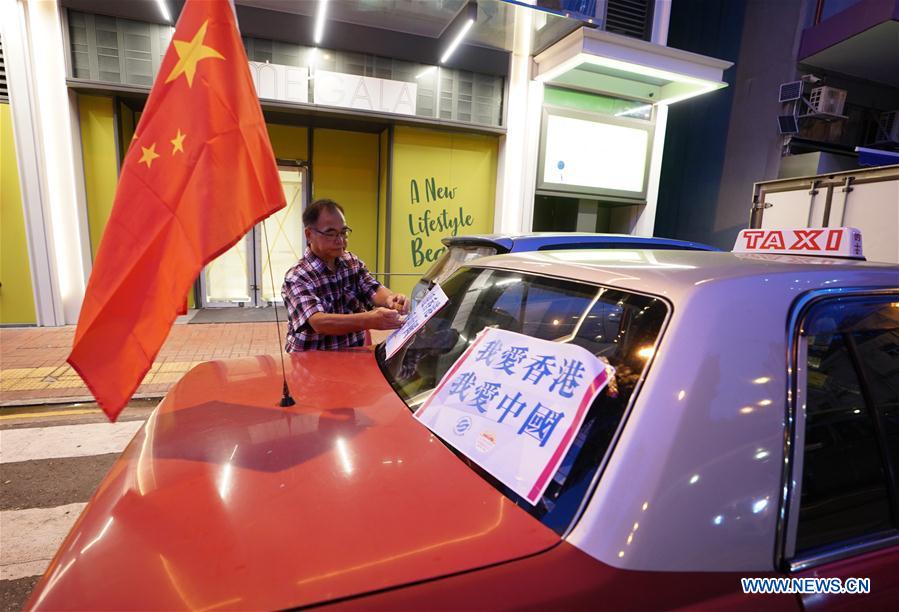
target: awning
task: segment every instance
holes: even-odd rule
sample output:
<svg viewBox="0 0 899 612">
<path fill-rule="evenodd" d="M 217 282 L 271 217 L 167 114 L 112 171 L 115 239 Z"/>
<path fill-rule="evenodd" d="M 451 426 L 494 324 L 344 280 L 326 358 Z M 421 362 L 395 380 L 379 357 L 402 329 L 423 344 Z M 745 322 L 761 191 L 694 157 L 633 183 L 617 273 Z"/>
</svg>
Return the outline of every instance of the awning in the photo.
<svg viewBox="0 0 899 612">
<path fill-rule="evenodd" d="M 572 86 L 579 89 L 643 100 L 650 103 L 670 104 L 725 87 L 726 83 L 722 81 L 723 71 L 734 64 L 729 62 L 591 28 L 582 27 L 535 57 L 535 79 L 547 83 Z"/>
<path fill-rule="evenodd" d="M 858 164 L 861 166 L 882 166 L 899 164 L 899 152 L 895 152 L 861 147 L 855 147 L 855 150 L 858 154 Z"/>
</svg>

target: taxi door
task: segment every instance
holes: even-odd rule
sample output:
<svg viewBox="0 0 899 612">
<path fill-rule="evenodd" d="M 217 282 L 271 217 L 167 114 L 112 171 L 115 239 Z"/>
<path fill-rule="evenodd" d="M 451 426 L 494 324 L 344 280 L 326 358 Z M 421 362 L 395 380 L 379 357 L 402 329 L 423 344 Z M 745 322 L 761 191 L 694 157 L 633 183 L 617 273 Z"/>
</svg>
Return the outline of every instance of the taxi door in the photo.
<svg viewBox="0 0 899 612">
<path fill-rule="evenodd" d="M 860 553 L 843 560 L 823 564 L 807 570 L 796 572 L 794 576 L 804 578 L 826 579 L 839 578 L 845 593 L 807 594 L 800 595 L 805 610 L 816 611 L 858 610 L 862 608 L 872 610 L 895 610 L 899 605 L 899 580 L 896 575 L 899 570 L 899 545 L 867 553 Z M 856 580 L 860 577 L 867 579 L 867 583 Z M 869 591 L 856 593 L 850 591 Z"/>
<path fill-rule="evenodd" d="M 795 402 L 793 406 L 792 473 L 788 481 L 787 516 L 782 558 L 792 577 L 819 579 L 802 583 L 806 586 L 799 594 L 805 608 L 815 610 L 896 609 L 899 604 L 899 406 L 899 294 L 894 290 L 822 292 L 805 297 L 794 319 L 793 362 Z"/>
</svg>

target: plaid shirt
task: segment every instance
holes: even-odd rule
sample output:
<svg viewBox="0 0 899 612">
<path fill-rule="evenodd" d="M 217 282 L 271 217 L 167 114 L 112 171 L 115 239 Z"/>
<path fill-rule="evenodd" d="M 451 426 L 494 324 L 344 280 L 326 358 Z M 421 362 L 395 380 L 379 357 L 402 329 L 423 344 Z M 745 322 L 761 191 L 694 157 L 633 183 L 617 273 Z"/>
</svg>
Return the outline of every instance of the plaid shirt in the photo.
<svg viewBox="0 0 899 612">
<path fill-rule="evenodd" d="M 330 350 L 364 345 L 364 332 L 353 332 L 342 336 L 317 334 L 307 322 L 310 317 L 319 312 L 331 314 L 351 314 L 367 311 L 373 304 L 373 296 L 381 285 L 373 277 L 359 258 L 348 251 L 337 260 L 337 267 L 334 272 L 330 271 L 324 261 L 307 248 L 303 257 L 287 273 L 281 290 L 288 317 L 288 330 L 285 349 L 289 352 L 307 350 Z"/>
</svg>

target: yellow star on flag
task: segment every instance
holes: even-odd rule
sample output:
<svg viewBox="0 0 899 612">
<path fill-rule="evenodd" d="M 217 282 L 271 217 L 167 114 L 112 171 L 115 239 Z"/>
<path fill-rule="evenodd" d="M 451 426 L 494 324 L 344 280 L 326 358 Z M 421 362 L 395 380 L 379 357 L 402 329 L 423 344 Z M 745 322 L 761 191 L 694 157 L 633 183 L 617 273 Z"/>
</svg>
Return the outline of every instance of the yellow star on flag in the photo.
<svg viewBox="0 0 899 612">
<path fill-rule="evenodd" d="M 184 74 L 190 87 L 196 71 L 197 63 L 202 60 L 210 58 L 225 59 L 219 52 L 210 47 L 203 45 L 203 40 L 205 36 L 208 24 L 206 19 L 191 41 L 172 40 L 179 59 L 167 78 L 166 83 L 173 81 Z"/>
<path fill-rule="evenodd" d="M 183 143 L 185 136 L 179 128 L 176 137 L 169 141 L 173 144 L 172 155 L 173 155 L 177 152 L 184 152 Z"/>
<path fill-rule="evenodd" d="M 160 156 L 155 151 L 155 142 L 149 148 L 141 146 L 142 152 L 142 156 L 138 163 L 145 163 L 149 169 L 154 159 L 158 158 Z"/>
</svg>

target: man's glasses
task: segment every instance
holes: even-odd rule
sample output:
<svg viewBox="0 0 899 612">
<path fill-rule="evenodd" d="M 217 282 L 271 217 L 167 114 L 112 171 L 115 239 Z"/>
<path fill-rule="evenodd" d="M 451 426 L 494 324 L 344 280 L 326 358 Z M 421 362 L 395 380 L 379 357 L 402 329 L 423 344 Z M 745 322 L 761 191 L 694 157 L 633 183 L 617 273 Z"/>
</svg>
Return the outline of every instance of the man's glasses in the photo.
<svg viewBox="0 0 899 612">
<path fill-rule="evenodd" d="M 315 228 L 310 228 L 315 232 L 322 236 L 323 236 L 332 240 L 336 240 L 339 238 L 348 239 L 352 233 L 352 228 L 347 227 L 339 231 L 333 230 L 322 231 Z"/>
</svg>

